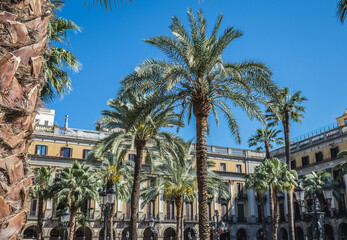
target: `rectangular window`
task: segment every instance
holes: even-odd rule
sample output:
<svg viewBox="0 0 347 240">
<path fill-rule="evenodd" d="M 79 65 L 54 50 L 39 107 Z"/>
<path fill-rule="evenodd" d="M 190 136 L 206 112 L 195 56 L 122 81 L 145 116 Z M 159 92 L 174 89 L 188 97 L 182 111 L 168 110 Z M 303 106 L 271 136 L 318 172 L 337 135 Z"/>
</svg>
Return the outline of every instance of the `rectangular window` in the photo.
<svg viewBox="0 0 347 240">
<path fill-rule="evenodd" d="M 316 153 L 315 154 L 316 162 L 319 162 L 323 161 L 323 153 L 322 152 L 318 152 Z"/>
<path fill-rule="evenodd" d="M 238 221 L 239 222 L 245 222 L 244 208 L 244 204 L 237 204 Z"/>
<path fill-rule="evenodd" d="M 221 216 L 223 221 L 227 221 L 228 219 L 228 204 L 226 203 L 222 203 L 221 206 Z"/>
<path fill-rule="evenodd" d="M 344 120 L 345 124 L 347 124 L 347 118 Z"/>
<path fill-rule="evenodd" d="M 331 158 L 334 159 L 336 158 L 339 151 L 339 147 L 337 146 L 330 149 L 331 154 Z"/>
<path fill-rule="evenodd" d="M 212 219 L 212 206 L 211 201 L 208 201 L 208 213 L 209 215 L 208 214 L 209 217 L 210 222 Z"/>
<path fill-rule="evenodd" d="M 38 202 L 38 200 L 36 199 L 32 199 L 31 202 L 30 207 L 30 211 L 29 215 L 32 216 L 37 216 Z"/>
<path fill-rule="evenodd" d="M 243 184 L 241 183 L 237 183 L 237 193 L 238 195 L 242 195 L 243 193 Z"/>
<path fill-rule="evenodd" d="M 225 172 L 226 170 L 226 163 L 220 163 L 220 171 L 221 171 Z"/>
<path fill-rule="evenodd" d="M 67 147 L 63 147 L 61 148 L 61 152 L 60 156 L 66 158 L 71 158 L 72 156 L 72 148 Z"/>
<path fill-rule="evenodd" d="M 186 209 L 185 214 L 186 215 L 185 219 L 189 220 L 193 220 L 193 203 L 191 202 L 186 202 L 185 211 Z"/>
<path fill-rule="evenodd" d="M 49 148 L 45 145 L 36 145 L 36 149 L 35 154 L 37 155 L 46 156 L 47 154 L 47 148 Z"/>
<path fill-rule="evenodd" d="M 280 213 L 279 216 L 280 214 L 279 219 L 280 222 L 284 222 L 285 220 L 285 218 L 284 205 L 285 204 L 281 203 L 279 205 L 279 211 Z"/>
<path fill-rule="evenodd" d="M 155 200 L 151 200 L 147 205 L 147 217 L 148 219 L 155 218 Z"/>
<path fill-rule="evenodd" d="M 291 169 L 296 169 L 296 160 L 294 159 L 295 160 L 291 160 Z"/>
<path fill-rule="evenodd" d="M 133 161 L 135 161 L 135 154 L 128 154 L 128 160 Z"/>
<path fill-rule="evenodd" d="M 88 153 L 91 151 L 88 149 L 84 149 L 83 152 L 83 156 L 82 157 L 83 159 L 87 159 Z"/>
<path fill-rule="evenodd" d="M 166 201 L 166 219 L 170 220 L 174 220 L 175 218 L 175 211 L 174 213 L 175 209 L 174 208 L 175 204 L 174 206 L 174 201 Z"/>
<path fill-rule="evenodd" d="M 48 126 L 49 121 L 47 120 L 45 120 L 44 123 L 44 125 Z"/>
<path fill-rule="evenodd" d="M 309 156 L 304 156 L 306 157 L 302 157 L 302 166 L 308 166 L 309 164 Z"/>
<path fill-rule="evenodd" d="M 236 167 L 236 172 L 238 173 L 242 173 L 242 165 L 237 164 Z"/>
</svg>

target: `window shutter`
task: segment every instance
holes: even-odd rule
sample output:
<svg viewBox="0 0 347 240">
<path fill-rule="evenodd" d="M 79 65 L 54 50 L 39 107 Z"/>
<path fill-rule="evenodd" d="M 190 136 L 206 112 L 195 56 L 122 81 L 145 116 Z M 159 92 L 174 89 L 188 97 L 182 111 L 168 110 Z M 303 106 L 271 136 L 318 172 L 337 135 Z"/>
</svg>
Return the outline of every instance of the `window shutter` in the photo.
<svg viewBox="0 0 347 240">
<path fill-rule="evenodd" d="M 71 147 L 69 153 L 70 153 L 69 157 L 72 158 L 72 153 L 73 149 Z"/>
<path fill-rule="evenodd" d="M 82 156 L 83 160 L 84 159 L 86 158 L 85 154 L 86 156 L 86 150 L 84 148 Z"/>
<path fill-rule="evenodd" d="M 63 157 L 64 149 L 64 147 L 61 147 L 60 152 L 60 157 Z"/>
<path fill-rule="evenodd" d="M 47 156 L 48 152 L 48 145 L 45 145 L 46 150 L 45 148 L 45 154 L 43 155 Z"/>
<path fill-rule="evenodd" d="M 35 145 L 35 155 L 39 154 L 37 153 L 38 145 Z"/>
</svg>

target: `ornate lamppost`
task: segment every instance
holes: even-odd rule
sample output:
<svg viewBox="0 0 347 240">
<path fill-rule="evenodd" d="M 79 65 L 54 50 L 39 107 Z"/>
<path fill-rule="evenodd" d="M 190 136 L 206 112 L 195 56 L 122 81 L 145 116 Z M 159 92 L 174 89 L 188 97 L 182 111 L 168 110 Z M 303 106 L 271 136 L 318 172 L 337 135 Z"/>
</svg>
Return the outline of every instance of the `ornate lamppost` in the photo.
<svg viewBox="0 0 347 240">
<path fill-rule="evenodd" d="M 314 196 L 311 196 L 311 197 L 313 201 L 313 208 L 308 208 L 304 205 L 305 193 L 305 189 L 299 185 L 299 186 L 296 187 L 294 192 L 297 200 L 300 206 L 303 207 L 309 211 L 308 213 L 313 216 L 312 227 L 312 234 L 313 239 L 319 240 L 323 240 L 324 238 L 324 213 L 322 209 L 318 209 L 317 200 Z M 329 206 L 331 199 L 332 201 L 333 190 L 331 185 L 329 184 L 325 184 L 323 188 L 323 194 L 327 202 L 327 206 Z"/>
<path fill-rule="evenodd" d="M 113 184 L 106 192 L 106 187 L 101 191 L 99 195 L 100 199 L 101 207 L 104 218 L 104 240 L 107 240 L 107 223 L 108 215 L 111 214 L 110 211 L 114 206 L 117 193 L 116 192 L 113 188 Z"/>
<path fill-rule="evenodd" d="M 64 209 L 66 210 L 61 214 L 61 220 L 60 220 L 63 225 L 63 240 L 66 240 L 66 229 L 70 221 L 70 215 L 71 215 L 68 209 Z"/>
<path fill-rule="evenodd" d="M 158 231 L 156 227 L 155 226 L 156 224 L 161 222 L 160 219 L 156 220 L 154 220 L 153 216 L 149 221 L 149 225 L 153 233 L 153 236 L 155 237 L 150 236 L 152 237 L 149 239 L 153 240 L 157 240 L 157 235 Z"/>
<path fill-rule="evenodd" d="M 211 224 L 211 230 L 214 237 L 214 238 L 219 239 L 219 236 L 227 231 L 227 228 L 224 222 L 219 220 L 219 213 L 217 209 L 215 212 L 215 217 L 214 215 L 213 222 Z"/>
</svg>

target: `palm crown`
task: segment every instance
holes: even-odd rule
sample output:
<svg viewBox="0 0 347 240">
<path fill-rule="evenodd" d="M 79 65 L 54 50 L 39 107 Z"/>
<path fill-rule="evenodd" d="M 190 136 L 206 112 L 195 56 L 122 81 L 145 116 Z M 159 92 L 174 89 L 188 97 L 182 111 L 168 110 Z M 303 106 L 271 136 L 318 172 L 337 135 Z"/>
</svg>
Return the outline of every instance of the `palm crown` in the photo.
<svg viewBox="0 0 347 240">
<path fill-rule="evenodd" d="M 248 141 L 249 145 L 249 147 L 260 145 L 256 150 L 256 151 L 260 151 L 264 148 L 268 147 L 269 148 L 273 148 L 273 143 L 284 145 L 283 139 L 282 137 L 278 137 L 278 134 L 282 131 L 274 129 L 269 129 L 269 125 L 264 128 L 260 128 L 256 129 L 256 134 L 251 137 Z"/>
<path fill-rule="evenodd" d="M 50 187 L 53 175 L 53 169 L 48 169 L 42 166 L 39 168 L 35 168 L 34 167 L 33 172 L 35 176 L 33 184 L 34 196 L 37 197 L 42 197 L 46 198 L 50 196 L 49 195 Z"/>
<path fill-rule="evenodd" d="M 189 34 L 177 17 L 173 17 L 170 28 L 174 37 L 164 36 L 158 36 L 146 39 L 145 41 L 157 47 L 167 56 L 169 60 L 162 60 L 148 59 L 136 68 L 135 72 L 129 75 L 123 80 L 123 84 L 128 88 L 136 87 L 138 91 L 150 91 L 155 90 L 169 95 L 170 100 L 182 102 L 182 116 L 187 116 L 189 121 L 191 117 L 191 113 L 198 114 L 200 106 L 204 106 L 203 111 L 208 112 L 212 109 L 218 125 L 219 119 L 217 109 L 221 110 L 225 114 L 231 131 L 240 143 L 240 139 L 237 122 L 230 108 L 230 104 L 243 108 L 251 118 L 260 118 L 261 112 L 257 104 L 264 94 L 272 94 L 275 87 L 271 80 L 271 72 L 262 62 L 246 61 L 239 63 L 223 62 L 222 54 L 231 41 L 242 36 L 242 32 L 229 26 L 219 37 L 217 36 L 222 19 L 222 15 L 219 16 L 211 34 L 208 38 L 206 20 L 200 10 L 197 19 L 189 8 L 188 17 L 190 29 Z"/>
</svg>

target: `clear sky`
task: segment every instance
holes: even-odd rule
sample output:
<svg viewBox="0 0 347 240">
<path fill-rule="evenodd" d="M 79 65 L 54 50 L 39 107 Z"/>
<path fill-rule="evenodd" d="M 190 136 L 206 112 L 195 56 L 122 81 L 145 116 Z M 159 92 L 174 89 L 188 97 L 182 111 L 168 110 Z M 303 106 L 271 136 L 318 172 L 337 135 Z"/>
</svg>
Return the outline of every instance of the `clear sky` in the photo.
<svg viewBox="0 0 347 240">
<path fill-rule="evenodd" d="M 120 80 L 128 73 L 134 70 L 135 66 L 147 58 L 162 58 L 163 56 L 157 49 L 143 42 L 145 38 L 156 35 L 170 34 L 168 27 L 174 14 L 186 23 L 186 10 L 191 7 L 196 13 L 201 7 L 207 19 L 209 27 L 213 26 L 219 13 L 224 13 L 221 30 L 230 25 L 243 31 L 244 36 L 232 42 L 222 57 L 227 61 L 239 61 L 250 59 L 262 61 L 270 67 L 274 74 L 273 78 L 279 85 L 288 86 L 294 90 L 301 90 L 309 100 L 305 105 L 307 109 L 303 125 L 292 124 L 292 137 L 296 136 L 330 123 L 335 122 L 335 118 L 341 115 L 347 106 L 346 81 L 347 59 L 347 24 L 341 25 L 336 17 L 336 0 L 205 0 L 200 3 L 196 0 L 134 0 L 132 4 L 125 4 L 121 7 L 107 11 L 98 6 L 85 7 L 83 1 L 67 0 L 60 15 L 77 23 L 82 29 L 81 33 L 70 36 L 71 49 L 83 64 L 83 69 L 78 74 L 71 74 L 73 89 L 70 94 L 55 102 L 47 105 L 47 107 L 56 109 L 56 122 L 63 126 L 65 114 L 69 114 L 69 128 L 94 129 L 94 123 L 100 116 L 100 110 L 105 109 L 107 100 L 116 96 Z M 234 110 L 239 122 L 243 144 L 237 145 L 222 120 L 219 127 L 213 125 L 207 144 L 233 147 L 247 148 L 247 139 L 254 133 L 254 129 L 261 126 L 259 122 L 250 120 L 238 109 Z M 195 125 L 191 124 L 178 133 L 188 140 L 195 136 Z"/>
</svg>

